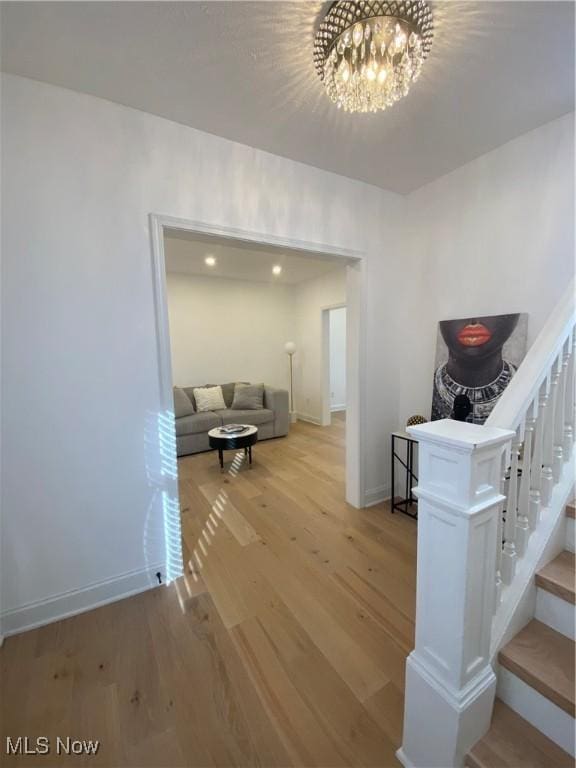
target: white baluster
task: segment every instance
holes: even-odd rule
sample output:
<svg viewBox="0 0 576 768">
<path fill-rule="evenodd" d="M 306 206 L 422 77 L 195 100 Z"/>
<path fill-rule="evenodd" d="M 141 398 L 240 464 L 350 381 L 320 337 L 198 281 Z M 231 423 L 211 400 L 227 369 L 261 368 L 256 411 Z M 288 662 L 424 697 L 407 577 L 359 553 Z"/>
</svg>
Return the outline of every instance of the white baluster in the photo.
<svg viewBox="0 0 576 768">
<path fill-rule="evenodd" d="M 554 416 L 554 397 L 555 389 L 553 376 L 554 368 L 553 366 L 548 378 L 548 390 L 546 401 L 543 406 L 545 416 L 543 446 L 542 465 L 541 488 L 541 503 L 542 507 L 548 507 L 550 503 L 554 483 L 552 467 L 553 461 Z"/>
<path fill-rule="evenodd" d="M 576 329 L 572 330 L 572 338 L 567 345 L 568 353 L 568 364 L 566 377 L 565 398 L 564 427 L 564 437 L 563 448 L 564 460 L 567 461 L 571 457 L 574 440 L 574 405 L 575 375 L 576 339 Z"/>
<path fill-rule="evenodd" d="M 562 472 L 563 464 L 564 418 L 565 384 L 565 380 L 567 369 L 567 360 L 565 364 L 563 351 L 561 351 L 558 358 L 556 371 L 557 381 L 557 387 L 555 403 L 554 436 L 554 448 L 553 471 L 554 480 L 555 484 L 559 482 Z"/>
<path fill-rule="evenodd" d="M 533 445 L 531 469 L 530 496 L 529 523 L 533 530 L 537 527 L 540 519 L 541 501 L 542 454 L 543 440 L 543 434 L 546 400 L 545 385 L 541 391 L 539 397 L 534 400 L 532 408 L 533 418 L 530 425 L 534 425 L 532 433 L 532 441 Z"/>
<path fill-rule="evenodd" d="M 518 557 L 523 557 L 526 550 L 530 533 L 529 510 L 530 488 L 532 438 L 533 424 L 533 420 L 531 419 L 526 421 L 524 433 L 524 441 L 521 447 L 522 453 L 522 464 L 520 486 L 518 496 L 517 530 L 516 537 L 516 545 Z"/>
<path fill-rule="evenodd" d="M 508 585 L 513 581 L 518 556 L 516 544 L 517 528 L 517 498 L 518 476 L 518 456 L 520 445 L 517 433 L 513 439 L 511 450 L 510 479 L 509 477 L 507 500 L 505 504 L 506 508 L 506 514 L 504 522 L 504 542 L 502 554 L 502 578 L 504 583 Z"/>
<path fill-rule="evenodd" d="M 503 521 L 504 501 L 498 505 L 497 512 L 497 542 L 496 563 L 495 586 L 494 614 L 502 601 L 502 561 L 503 539 Z M 501 496 L 505 496 L 506 478 L 506 471 L 507 461 L 506 452 L 504 451 L 501 458 L 500 487 Z"/>
</svg>

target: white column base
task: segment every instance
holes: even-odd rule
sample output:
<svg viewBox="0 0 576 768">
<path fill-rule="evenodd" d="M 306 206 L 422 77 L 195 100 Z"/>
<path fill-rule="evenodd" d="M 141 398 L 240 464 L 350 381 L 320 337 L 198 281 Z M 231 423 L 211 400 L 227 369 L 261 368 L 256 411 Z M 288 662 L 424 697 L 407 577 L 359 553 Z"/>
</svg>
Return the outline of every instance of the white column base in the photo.
<svg viewBox="0 0 576 768">
<path fill-rule="evenodd" d="M 406 672 L 406 702 L 403 745 L 397 756 L 403 765 L 412 768 L 462 768 L 467 751 L 489 730 L 496 690 L 497 679 L 491 666 L 487 666 L 475 676 L 465 688 L 456 692 L 448 690 L 431 675 L 413 652 L 407 659 Z"/>
<path fill-rule="evenodd" d="M 552 467 L 548 465 L 545 465 L 542 470 L 541 485 L 541 506 L 545 508 L 549 506 L 551 500 L 554 483 L 554 479 Z"/>
<path fill-rule="evenodd" d="M 403 748 L 399 748 L 396 753 L 396 756 L 400 763 L 406 768 L 416 768 L 408 759 L 405 754 Z"/>
<path fill-rule="evenodd" d="M 556 445 L 554 449 L 553 466 L 553 474 L 554 484 L 557 484 L 560 480 L 563 468 L 564 461 L 563 454 L 563 449 L 561 445 Z"/>
<path fill-rule="evenodd" d="M 540 492 L 538 489 L 530 490 L 529 513 L 529 522 L 531 530 L 535 530 L 540 520 L 540 509 L 541 501 Z"/>
<path fill-rule="evenodd" d="M 514 544 L 505 543 L 502 554 L 501 569 L 501 576 L 503 584 L 510 585 L 512 582 L 516 571 L 517 559 L 517 555 Z"/>
<path fill-rule="evenodd" d="M 572 450 L 573 442 L 573 430 L 571 425 L 567 424 L 564 429 L 563 452 L 564 461 L 568 461 L 570 459 Z"/>
<path fill-rule="evenodd" d="M 291 411 L 293 412 L 290 412 L 290 422 L 292 423 L 296 423 L 297 421 L 297 414 L 295 411 Z"/>
</svg>

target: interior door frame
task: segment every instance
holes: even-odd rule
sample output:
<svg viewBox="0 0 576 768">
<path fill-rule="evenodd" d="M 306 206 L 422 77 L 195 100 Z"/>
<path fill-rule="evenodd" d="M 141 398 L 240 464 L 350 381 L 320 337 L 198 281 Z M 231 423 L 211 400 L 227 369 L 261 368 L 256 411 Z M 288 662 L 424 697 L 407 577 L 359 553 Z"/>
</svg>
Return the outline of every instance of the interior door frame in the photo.
<svg viewBox="0 0 576 768">
<path fill-rule="evenodd" d="M 347 389 L 346 456 L 346 501 L 357 508 L 365 506 L 365 449 L 366 421 L 365 409 L 366 379 L 365 350 L 366 326 L 366 277 L 364 252 L 313 242 L 278 236 L 253 230 L 228 227 L 214 223 L 151 213 L 148 220 L 150 225 L 159 393 L 159 416 L 172 423 L 172 435 L 174 428 L 170 340 L 166 283 L 164 236 L 166 230 L 182 230 L 204 236 L 211 235 L 221 238 L 303 251 L 316 258 L 324 256 L 340 259 L 346 265 L 347 319 L 347 364 L 346 369 Z M 172 547 L 176 546 L 177 534 L 173 529 L 176 522 L 172 511 L 178 506 L 178 488 L 177 471 L 167 471 L 164 490 L 171 517 L 169 524 Z M 175 446 L 172 459 L 175 464 Z"/>
</svg>

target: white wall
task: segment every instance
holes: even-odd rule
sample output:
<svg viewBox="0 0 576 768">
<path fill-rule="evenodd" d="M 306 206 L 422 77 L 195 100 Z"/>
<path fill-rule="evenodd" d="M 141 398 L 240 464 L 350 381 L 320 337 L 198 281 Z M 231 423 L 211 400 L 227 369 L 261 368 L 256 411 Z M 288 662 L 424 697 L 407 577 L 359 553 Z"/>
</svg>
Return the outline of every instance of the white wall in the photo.
<svg viewBox="0 0 576 768">
<path fill-rule="evenodd" d="M 573 266 L 572 120 L 568 117 L 534 131 L 405 198 L 99 99 L 13 76 L 2 76 L 2 519 L 1 542 L 3 627 L 10 629 L 140 587 L 164 557 L 163 514 L 159 484 L 159 389 L 148 215 L 154 212 L 365 252 L 364 266 L 350 273 L 347 280 L 362 282 L 366 290 L 360 318 L 366 332 L 366 349 L 347 349 L 361 360 L 367 387 L 359 394 L 366 417 L 363 433 L 366 501 L 377 501 L 388 492 L 389 434 L 409 412 L 428 407 L 436 319 L 455 314 L 518 310 L 530 312 L 532 336 L 554 304 Z M 357 383 L 348 381 L 348 398 Z"/>
<path fill-rule="evenodd" d="M 401 362 L 403 391 L 399 415 L 403 424 L 407 416 L 418 412 L 430 417 L 433 368 L 437 322 L 442 319 L 515 312 L 529 312 L 528 329 L 529 345 L 534 340 L 574 273 L 574 117 L 572 113 L 528 133 L 487 154 L 411 194 L 408 198 L 409 212 L 405 242 L 411 248 L 414 271 L 404 278 L 411 286 L 398 317 L 397 332 L 406 339 Z"/>
<path fill-rule="evenodd" d="M 345 409 L 346 401 L 346 307 L 329 310 L 329 348 L 330 370 L 330 407 L 335 410 Z"/>
<path fill-rule="evenodd" d="M 7 631 L 143 587 L 164 557 L 163 509 L 160 487 L 159 386 L 155 330 L 149 216 L 153 212 L 366 252 L 365 268 L 352 276 L 365 282 L 366 366 L 372 382 L 363 403 L 372 414 L 363 436 L 367 456 L 366 487 L 379 494 L 383 481 L 382 436 L 396 419 L 393 401 L 382 400 L 385 354 L 372 354 L 381 342 L 383 321 L 396 310 L 394 299 L 384 308 L 379 291 L 390 262 L 399 259 L 395 232 L 405 200 L 398 196 L 103 100 L 7 74 L 2 79 L 2 338 L 3 360 L 2 415 L 2 593 L 3 625 Z"/>
<path fill-rule="evenodd" d="M 281 388 L 288 388 L 287 356 L 284 350 L 284 343 L 295 335 L 294 286 L 220 278 L 212 278 L 179 273 L 167 273 L 167 289 L 173 381 L 176 385 L 187 386 L 234 381 L 262 382 Z"/>
<path fill-rule="evenodd" d="M 346 268 L 338 268 L 315 279 L 306 281 L 298 285 L 296 292 L 297 352 L 294 357 L 295 401 L 295 407 L 299 417 L 320 424 L 322 420 L 323 352 L 322 347 L 322 309 L 332 306 L 346 303 Z"/>
</svg>

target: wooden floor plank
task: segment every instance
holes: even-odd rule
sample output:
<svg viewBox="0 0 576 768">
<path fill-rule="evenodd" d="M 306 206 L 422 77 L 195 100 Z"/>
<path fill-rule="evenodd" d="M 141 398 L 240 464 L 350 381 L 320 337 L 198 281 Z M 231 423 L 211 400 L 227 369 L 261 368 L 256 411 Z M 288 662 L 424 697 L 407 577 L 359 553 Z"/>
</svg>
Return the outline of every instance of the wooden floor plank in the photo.
<svg viewBox="0 0 576 768">
<path fill-rule="evenodd" d="M 298 691 L 333 742 L 339 744 L 348 765 L 358 760 L 365 766 L 395 765 L 395 747 L 369 712 L 353 695 L 340 676 L 303 630 L 302 626 L 284 606 L 279 605 L 263 613 L 259 620 L 264 631 Z"/>
<path fill-rule="evenodd" d="M 220 518 L 237 540 L 240 545 L 244 546 L 259 540 L 259 536 L 243 515 L 238 510 L 232 501 L 226 487 L 217 481 L 200 487 L 200 491 L 204 494 L 211 506 L 213 512 L 215 516 Z"/>
<path fill-rule="evenodd" d="M 374 718 L 385 732 L 397 750 L 401 747 L 403 731 L 404 697 L 402 690 L 391 681 L 365 702 L 366 709 L 371 713 Z"/>
<path fill-rule="evenodd" d="M 131 766 L 218 768 L 257 766 L 263 768 L 365 766 L 398 768 L 395 753 L 401 738 L 405 658 L 413 644 L 415 592 L 416 522 L 390 511 L 386 502 L 361 511 L 346 504 L 344 491 L 345 420 L 339 413 L 328 428 L 298 422 L 287 437 L 256 444 L 252 469 L 228 456 L 223 473 L 213 452 L 181 458 L 178 462 L 185 576 L 169 585 L 7 640 L 0 652 L 1 734 L 60 735 L 73 734 L 102 741 L 102 748 L 93 760 L 62 760 L 60 765 Z M 38 759 L 11 757 L 9 765 L 40 766 Z"/>
<path fill-rule="evenodd" d="M 314 765 L 347 766 L 347 761 L 343 750 L 339 748 L 338 740 L 330 738 L 296 687 L 290 674 L 282 663 L 276 650 L 263 628 L 259 619 L 254 618 L 235 627 L 232 632 L 244 662 L 275 726 L 291 756 L 295 765 Z"/>
</svg>

